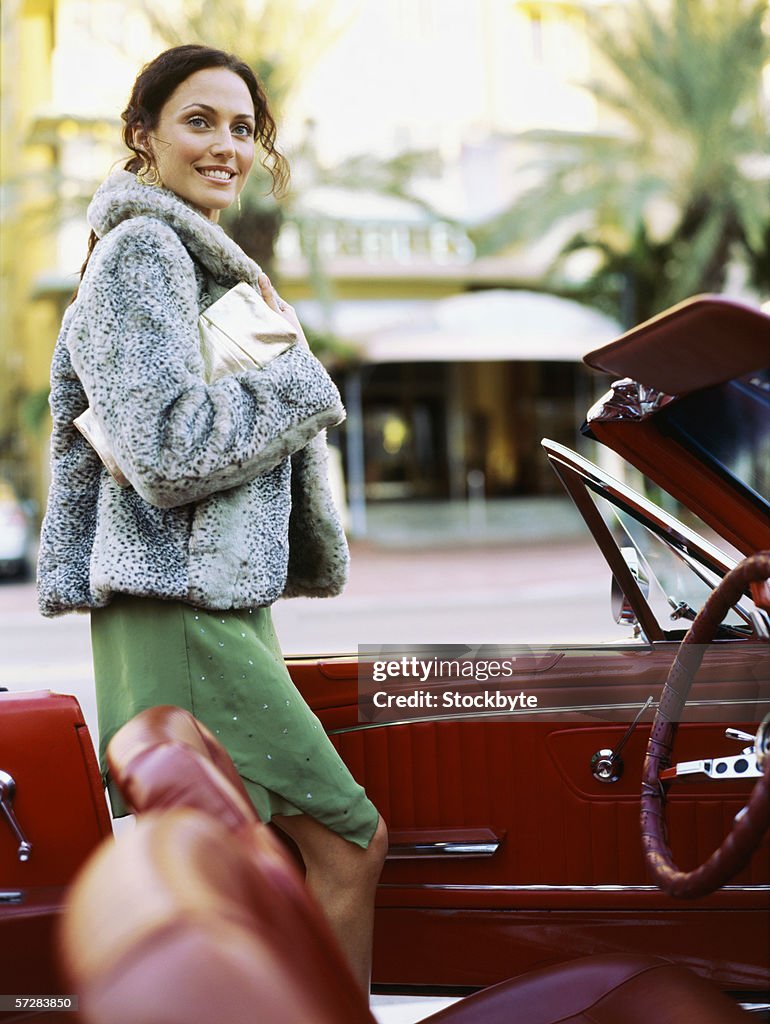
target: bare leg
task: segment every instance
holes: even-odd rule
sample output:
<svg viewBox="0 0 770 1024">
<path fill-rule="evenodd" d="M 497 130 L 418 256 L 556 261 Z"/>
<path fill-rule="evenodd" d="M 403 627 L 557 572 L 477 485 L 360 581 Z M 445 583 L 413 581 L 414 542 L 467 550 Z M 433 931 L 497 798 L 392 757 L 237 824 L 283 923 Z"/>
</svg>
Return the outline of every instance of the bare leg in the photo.
<svg viewBox="0 0 770 1024">
<path fill-rule="evenodd" d="M 296 843 L 305 864 L 308 887 L 318 901 L 332 930 L 360 985 L 368 997 L 370 982 L 375 891 L 387 850 L 387 831 L 381 817 L 376 831 L 367 849 L 350 842 L 305 814 L 294 816 L 275 815 L 272 821 Z"/>
</svg>

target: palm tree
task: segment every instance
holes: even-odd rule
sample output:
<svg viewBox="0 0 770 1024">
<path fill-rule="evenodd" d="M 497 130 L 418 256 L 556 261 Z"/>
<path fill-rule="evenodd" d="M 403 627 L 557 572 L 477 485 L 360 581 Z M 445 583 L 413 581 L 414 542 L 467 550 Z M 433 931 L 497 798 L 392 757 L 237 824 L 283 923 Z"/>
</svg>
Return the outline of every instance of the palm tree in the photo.
<svg viewBox="0 0 770 1024">
<path fill-rule="evenodd" d="M 741 258 L 756 289 L 770 290 L 770 148 L 767 107 L 763 107 L 762 76 L 770 55 L 766 0 L 669 0 L 665 4 L 634 0 L 621 10 L 609 11 L 589 29 L 607 71 L 601 80 L 588 86 L 602 109 L 622 126 L 614 133 L 529 132 L 524 138 L 541 152 L 539 184 L 525 192 L 510 208 L 476 230 L 475 239 L 482 255 L 543 235 L 556 226 L 571 232 L 552 268 L 551 285 L 565 284 L 561 273 L 566 257 L 578 251 L 593 253 L 596 268 L 581 290 L 585 298 L 618 313 L 631 325 L 696 292 L 722 290 L 731 259 Z"/>
</svg>

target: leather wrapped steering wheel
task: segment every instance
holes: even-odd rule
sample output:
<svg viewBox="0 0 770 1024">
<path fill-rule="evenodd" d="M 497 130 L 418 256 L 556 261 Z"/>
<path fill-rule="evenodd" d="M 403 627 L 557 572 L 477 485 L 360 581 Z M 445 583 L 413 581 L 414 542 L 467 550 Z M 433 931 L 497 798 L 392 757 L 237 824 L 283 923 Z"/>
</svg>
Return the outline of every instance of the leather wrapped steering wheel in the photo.
<svg viewBox="0 0 770 1024">
<path fill-rule="evenodd" d="M 755 784 L 748 804 L 737 818 L 730 833 L 705 862 L 691 871 L 681 871 L 674 863 L 668 843 L 665 815 L 666 793 L 659 776 L 660 770 L 668 767 L 679 720 L 693 680 L 703 658 L 705 647 L 714 637 L 726 613 L 752 583 L 760 583 L 770 578 L 770 551 L 764 551 L 747 558 L 725 576 L 710 595 L 685 636 L 669 672 L 654 719 L 644 762 L 641 803 L 641 827 L 643 848 L 647 865 L 657 885 L 670 895 L 685 898 L 696 898 L 714 891 L 745 867 L 770 825 L 770 757 L 765 758 L 763 774 Z"/>
</svg>

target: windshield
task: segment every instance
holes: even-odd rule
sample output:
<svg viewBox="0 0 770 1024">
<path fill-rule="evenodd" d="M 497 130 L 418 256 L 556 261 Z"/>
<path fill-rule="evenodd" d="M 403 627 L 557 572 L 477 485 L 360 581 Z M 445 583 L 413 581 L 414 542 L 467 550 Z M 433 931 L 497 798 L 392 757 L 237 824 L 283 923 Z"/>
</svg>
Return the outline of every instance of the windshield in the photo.
<svg viewBox="0 0 770 1024">
<path fill-rule="evenodd" d="M 718 576 L 694 561 L 623 510 L 612 508 L 622 547 L 630 541 L 638 555 L 649 585 L 647 600 L 661 628 L 667 633 L 680 627 L 686 628 L 719 580 Z M 733 607 L 724 619 L 726 626 L 742 626 L 746 621 Z"/>
</svg>

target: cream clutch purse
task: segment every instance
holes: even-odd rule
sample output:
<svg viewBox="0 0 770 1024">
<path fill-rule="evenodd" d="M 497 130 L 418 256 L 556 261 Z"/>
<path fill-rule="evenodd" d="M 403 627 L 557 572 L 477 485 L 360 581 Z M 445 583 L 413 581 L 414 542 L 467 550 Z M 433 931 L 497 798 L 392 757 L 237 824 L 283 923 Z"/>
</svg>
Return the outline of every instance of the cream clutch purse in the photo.
<svg viewBox="0 0 770 1024">
<path fill-rule="evenodd" d="M 264 367 L 273 359 L 287 350 L 297 341 L 297 333 L 285 318 L 270 308 L 251 285 L 242 282 L 232 288 L 201 314 L 198 319 L 201 355 L 204 363 L 204 377 L 209 384 L 226 375 Z M 120 487 L 130 486 L 129 482 L 118 466 L 107 439 L 91 407 L 73 420 L 73 424 L 89 442 Z"/>
</svg>

